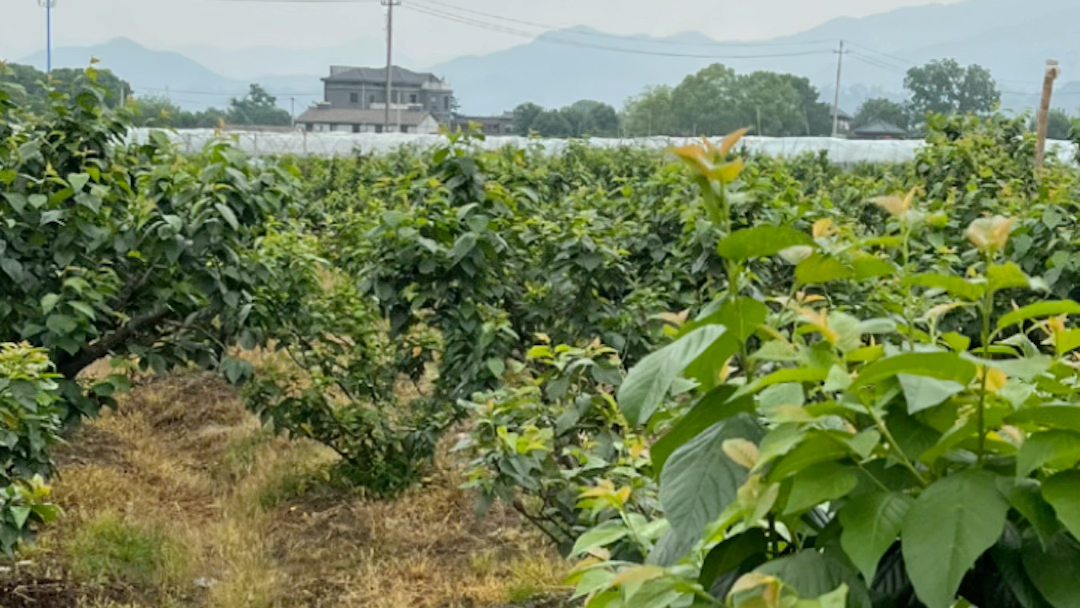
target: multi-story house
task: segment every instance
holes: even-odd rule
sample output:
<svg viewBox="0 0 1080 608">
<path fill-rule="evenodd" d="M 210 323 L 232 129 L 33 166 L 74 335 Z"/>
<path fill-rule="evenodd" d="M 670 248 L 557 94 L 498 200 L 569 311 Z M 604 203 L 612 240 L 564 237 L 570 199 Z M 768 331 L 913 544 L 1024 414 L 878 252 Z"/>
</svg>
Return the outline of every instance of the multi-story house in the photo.
<svg viewBox="0 0 1080 608">
<path fill-rule="evenodd" d="M 415 133 L 436 132 L 439 124 L 449 124 L 453 116 L 454 106 L 453 90 L 449 83 L 429 73 L 420 73 L 394 66 L 392 72 L 389 129 L 385 123 L 387 101 L 386 68 L 369 68 L 331 65 L 329 77 L 324 77 L 324 101 L 311 108 L 297 119 L 298 124 L 310 131 L 397 132 Z"/>
<path fill-rule="evenodd" d="M 430 73 L 419 73 L 396 66 L 392 68 L 392 91 L 391 110 L 427 111 L 441 123 L 449 123 L 454 107 L 453 90 L 450 84 Z M 324 99 L 334 108 L 371 109 L 384 109 L 386 101 L 386 69 L 339 66 L 331 66 L 329 76 L 322 79 L 324 83 Z"/>
</svg>

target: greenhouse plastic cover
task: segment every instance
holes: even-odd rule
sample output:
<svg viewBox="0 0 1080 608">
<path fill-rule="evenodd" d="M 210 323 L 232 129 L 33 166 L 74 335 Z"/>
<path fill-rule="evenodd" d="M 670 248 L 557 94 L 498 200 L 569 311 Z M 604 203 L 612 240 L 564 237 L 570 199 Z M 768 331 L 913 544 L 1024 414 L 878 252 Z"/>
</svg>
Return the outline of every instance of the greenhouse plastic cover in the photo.
<svg viewBox="0 0 1080 608">
<path fill-rule="evenodd" d="M 212 129 L 162 131 L 186 153 L 201 150 L 207 143 L 224 138 L 251 155 L 341 156 L 384 152 L 405 146 L 423 149 L 446 143 L 443 135 L 305 132 L 219 131 Z M 912 160 L 917 150 L 926 143 L 921 140 L 889 140 L 885 141 L 851 140 L 823 137 L 745 137 L 741 143 L 748 152 L 775 157 L 790 157 L 810 153 L 826 152 L 829 159 L 837 164 L 874 163 L 894 163 Z M 611 138 L 593 138 L 586 140 L 589 145 L 608 148 L 631 147 L 660 150 L 701 140 L 701 138 L 650 137 L 625 139 Z M 518 147 L 538 147 L 544 151 L 557 152 L 571 145 L 572 140 L 513 137 L 489 137 L 482 141 L 474 141 L 474 145 L 487 149 L 496 149 L 507 146 Z M 1047 145 L 1047 157 L 1057 156 L 1062 161 L 1073 162 L 1076 145 L 1065 141 L 1050 141 Z M 129 134 L 129 141 L 145 142 L 151 129 L 134 129 Z"/>
</svg>

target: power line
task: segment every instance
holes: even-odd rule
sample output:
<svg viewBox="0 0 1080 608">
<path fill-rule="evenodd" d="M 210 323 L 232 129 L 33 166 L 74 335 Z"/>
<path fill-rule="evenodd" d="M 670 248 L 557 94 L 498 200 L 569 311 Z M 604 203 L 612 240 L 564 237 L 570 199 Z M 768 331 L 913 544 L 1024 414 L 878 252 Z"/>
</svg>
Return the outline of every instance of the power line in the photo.
<svg viewBox="0 0 1080 608">
<path fill-rule="evenodd" d="M 851 57 L 866 64 L 899 74 L 906 74 L 906 71 L 866 55 L 864 55 L 856 51 L 850 51 Z"/>
<path fill-rule="evenodd" d="M 420 7 L 409 4 L 403 4 L 402 8 L 434 17 L 492 31 L 534 39 L 539 41 L 577 47 L 640 55 L 668 57 L 712 59 L 753 59 L 787 57 L 827 54 L 833 51 L 826 50 L 739 55 L 725 55 L 680 53 L 615 47 L 549 37 L 536 37 L 535 33 L 525 31 L 424 7 Z"/>
<path fill-rule="evenodd" d="M 702 42 L 682 42 L 674 40 L 660 39 L 643 39 L 631 36 L 592 31 L 574 31 L 569 33 L 575 35 L 588 36 L 637 42 L 647 44 L 712 47 L 733 46 L 766 47 L 807 46 L 825 44 L 832 44 L 832 40 L 796 41 L 790 42 L 762 42 L 742 41 L 724 42 L 720 41 Z M 466 8 L 458 6 L 437 0 L 410 0 L 424 4 L 435 5 L 456 11 L 508 22 L 535 27 L 550 31 L 560 31 L 559 27 L 532 21 L 512 18 Z"/>
</svg>

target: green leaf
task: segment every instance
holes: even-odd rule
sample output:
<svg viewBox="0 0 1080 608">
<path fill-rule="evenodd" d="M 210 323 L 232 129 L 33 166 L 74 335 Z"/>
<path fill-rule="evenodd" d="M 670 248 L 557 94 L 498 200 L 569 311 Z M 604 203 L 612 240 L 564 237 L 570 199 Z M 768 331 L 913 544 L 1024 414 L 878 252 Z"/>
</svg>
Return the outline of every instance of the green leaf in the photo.
<svg viewBox="0 0 1080 608">
<path fill-rule="evenodd" d="M 49 293 L 41 298 L 41 305 L 42 313 L 47 315 L 53 311 L 60 300 L 61 295 L 53 293 Z"/>
<path fill-rule="evenodd" d="M 684 331 L 695 329 L 700 325 L 717 323 L 727 328 L 729 334 L 733 335 L 739 342 L 744 342 L 755 333 L 758 328 L 765 323 L 769 311 L 766 305 L 752 298 L 746 297 L 725 299 L 718 309 L 700 319 L 685 326 Z"/>
<path fill-rule="evenodd" d="M 1080 608 L 1080 576 L 1076 576 L 1080 569 L 1080 545 L 1065 534 L 1057 534 L 1043 551 L 1038 544 L 1031 542 L 1025 544 L 1022 550 L 1022 560 L 1026 573 L 1041 595 L 1055 608 Z"/>
<path fill-rule="evenodd" d="M 876 492 L 852 497 L 846 501 L 838 514 L 843 529 L 840 539 L 841 547 L 863 575 L 865 581 L 873 581 L 881 559 L 898 538 L 906 515 L 913 501 L 910 497 L 899 493 Z"/>
<path fill-rule="evenodd" d="M 754 407 L 754 399 L 748 396 L 737 399 L 732 399 L 735 389 L 730 386 L 721 386 L 704 395 L 693 408 L 649 449 L 654 473 L 659 475 L 671 454 L 678 448 L 715 424 L 741 413 L 750 413 Z"/>
<path fill-rule="evenodd" d="M 238 231 L 240 227 L 239 223 L 232 209 L 223 203 L 216 203 L 214 206 L 228 224 L 234 231 Z"/>
<path fill-rule="evenodd" d="M 796 265 L 795 276 L 797 282 L 802 285 L 813 284 L 822 284 L 837 280 L 848 279 L 854 277 L 854 271 L 835 258 L 817 253 Z"/>
<path fill-rule="evenodd" d="M 902 549 L 909 576 L 920 600 L 930 608 L 950 608 L 954 603 L 961 581 L 979 557 L 997 541 L 1005 524 L 1009 506 L 997 489 L 994 475 L 983 470 L 967 469 L 942 478 L 923 491 L 908 511 L 902 526 Z"/>
<path fill-rule="evenodd" d="M 1021 410 L 1006 417 L 1005 422 L 1011 425 L 1023 426 L 1032 425 L 1054 429 L 1068 430 L 1080 433 L 1080 406 L 1064 405 L 1049 405 Z"/>
<path fill-rule="evenodd" d="M 859 484 L 859 476 L 852 468 L 843 466 L 835 462 L 824 462 L 809 467 L 794 475 L 784 514 L 788 515 L 798 513 L 826 502 L 832 501 L 847 495 Z"/>
<path fill-rule="evenodd" d="M 898 374 L 897 376 L 904 394 L 909 414 L 913 414 L 939 405 L 951 397 L 965 390 L 965 385 L 949 380 L 941 380 L 936 378 L 906 374 Z"/>
<path fill-rule="evenodd" d="M 68 182 L 74 192 L 80 192 L 85 187 L 86 183 L 90 180 L 90 176 L 86 173 L 74 173 L 68 175 Z"/>
<path fill-rule="evenodd" d="M 976 365 L 954 353 L 944 352 L 942 353 L 906 353 L 879 360 L 863 368 L 852 386 L 853 390 L 902 374 L 921 376 L 956 382 L 965 386 L 969 384 L 976 374 Z"/>
<path fill-rule="evenodd" d="M 1003 290 L 1021 288 L 1027 289 L 1032 288 L 1032 281 L 1014 262 L 1008 262 L 1004 264 L 993 264 L 988 267 L 987 272 L 988 287 L 991 292 L 995 293 Z"/>
<path fill-rule="evenodd" d="M 839 432 L 815 431 L 810 434 L 804 440 L 778 460 L 769 473 L 770 481 L 777 482 L 819 463 L 837 460 L 849 456 L 852 452 L 851 448 L 837 436 Z"/>
<path fill-rule="evenodd" d="M 1042 498 L 1040 482 L 1030 479 L 1019 479 L 1007 477 L 1001 477 L 997 479 L 998 489 L 1014 509 L 1029 522 L 1039 537 L 1041 543 L 1045 546 L 1050 540 L 1061 528 L 1053 508 Z"/>
<path fill-rule="evenodd" d="M 847 585 L 849 592 L 847 603 L 848 608 L 870 608 L 871 604 L 868 591 L 855 572 L 833 556 L 813 549 L 807 549 L 796 554 L 771 561 L 756 569 L 757 572 L 773 575 L 795 590 L 800 598 L 819 598 L 829 594 L 843 585 Z"/>
<path fill-rule="evenodd" d="M 10 511 L 16 528 L 22 529 L 26 523 L 32 511 L 31 506 L 21 505 L 15 505 L 10 507 Z"/>
<path fill-rule="evenodd" d="M 630 371 L 617 392 L 618 402 L 628 421 L 635 425 L 647 423 L 667 395 L 672 385 L 687 366 L 693 362 L 727 331 L 722 325 L 708 325 L 693 331 L 676 341 L 645 357 Z"/>
<path fill-rule="evenodd" d="M 1059 519 L 1074 537 L 1080 538 L 1080 471 L 1073 470 L 1056 474 L 1043 482 L 1042 489 L 1042 495 L 1054 509 Z"/>
<path fill-rule="evenodd" d="M 740 415 L 718 423 L 679 448 L 672 454 L 660 476 L 660 500 L 672 528 L 684 540 L 698 540 L 708 524 L 737 499 L 737 491 L 748 478 L 748 471 L 724 455 L 723 442 L 740 437 L 756 444 L 762 436 L 761 428 L 746 414 Z"/>
<path fill-rule="evenodd" d="M 734 536 L 726 539 L 721 543 L 712 548 L 707 555 L 701 568 L 698 581 L 707 590 L 717 578 L 735 570 L 752 558 L 759 557 L 762 563 L 767 560 L 767 541 L 764 531 L 759 528 L 752 528 Z"/>
<path fill-rule="evenodd" d="M 91 320 L 96 320 L 96 312 L 89 304 L 79 301 L 69 301 L 68 305 Z"/>
<path fill-rule="evenodd" d="M 46 321 L 46 326 L 51 332 L 60 336 L 67 336 L 74 332 L 78 327 L 78 322 L 74 318 L 67 315 L 57 314 L 51 314 Z"/>
<path fill-rule="evenodd" d="M 916 286 L 942 290 L 952 296 L 971 302 L 978 301 L 983 295 L 986 289 L 984 285 L 974 283 L 960 277 L 935 274 L 923 274 L 912 277 L 905 282 L 909 286 Z"/>
<path fill-rule="evenodd" d="M 607 546 L 629 535 L 629 530 L 620 519 L 606 521 L 582 534 L 575 543 L 571 552 L 570 557 L 580 556 L 594 549 Z"/>
<path fill-rule="evenodd" d="M 859 281 L 863 280 L 891 275 L 895 273 L 897 269 L 893 264 L 889 262 L 868 254 L 854 256 L 852 263 L 852 267 L 854 271 L 854 279 Z"/>
<path fill-rule="evenodd" d="M 736 397 L 755 394 L 766 388 L 777 384 L 809 382 L 823 382 L 829 376 L 829 368 L 818 368 L 804 367 L 798 368 L 781 369 L 740 388 L 736 393 Z"/>
<path fill-rule="evenodd" d="M 809 235 L 787 226 L 773 226 L 763 225 L 738 231 L 725 238 L 719 243 L 717 251 L 720 256 L 728 259 L 737 261 L 774 255 L 787 248 L 798 245 L 814 245 L 814 241 Z"/>
<path fill-rule="evenodd" d="M 1021 478 L 1027 478 L 1031 473 L 1049 463 L 1061 464 L 1053 468 L 1061 469 L 1072 468 L 1080 459 L 1080 433 L 1058 430 L 1053 430 L 1035 433 L 1028 437 L 1020 448 L 1017 458 L 1017 476 Z"/>
<path fill-rule="evenodd" d="M 1080 314 L 1080 304 L 1070 300 L 1045 301 L 1032 304 L 1011 312 L 1003 316 L 998 320 L 997 327 L 998 331 L 1024 322 L 1033 319 L 1039 319 L 1062 315 L 1075 315 Z"/>
</svg>

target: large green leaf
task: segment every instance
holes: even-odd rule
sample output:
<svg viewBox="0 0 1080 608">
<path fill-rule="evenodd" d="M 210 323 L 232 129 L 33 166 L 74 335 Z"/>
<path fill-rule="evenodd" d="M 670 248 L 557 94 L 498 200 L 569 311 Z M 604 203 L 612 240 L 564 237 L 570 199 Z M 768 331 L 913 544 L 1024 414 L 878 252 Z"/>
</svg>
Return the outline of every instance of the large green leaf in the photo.
<svg viewBox="0 0 1080 608">
<path fill-rule="evenodd" d="M 962 358 L 957 354 L 950 352 L 941 353 L 906 353 L 879 360 L 867 366 L 861 370 L 858 377 L 852 385 L 851 390 L 860 388 L 900 374 L 922 376 L 955 382 L 967 386 L 977 373 L 975 364 Z"/>
<path fill-rule="evenodd" d="M 965 390 L 965 385 L 949 380 L 943 380 L 926 376 L 913 375 L 904 373 L 896 375 L 904 394 L 908 412 L 913 414 L 939 405 L 951 397 Z"/>
<path fill-rule="evenodd" d="M 804 469 L 792 477 L 792 483 L 785 509 L 785 514 L 798 513 L 818 505 L 841 498 L 855 489 L 859 482 L 859 475 L 850 467 L 845 467 L 835 462 L 823 462 Z"/>
<path fill-rule="evenodd" d="M 1024 568 L 1029 578 L 1045 599 L 1055 608 L 1080 608 L 1080 545 L 1063 533 L 1053 537 L 1044 550 L 1039 544 L 1032 542 L 1025 543 L 1022 554 Z"/>
<path fill-rule="evenodd" d="M 912 277 L 905 282 L 910 286 L 919 286 L 934 289 L 940 289 L 953 296 L 972 302 L 980 300 L 985 292 L 985 285 L 974 283 L 960 277 L 935 274 L 924 274 Z"/>
<path fill-rule="evenodd" d="M 603 547 L 621 539 L 629 534 L 629 530 L 620 519 L 606 521 L 582 534 L 575 543 L 570 556 L 581 555 L 596 548 Z"/>
<path fill-rule="evenodd" d="M 1080 433 L 1070 431 L 1052 430 L 1033 434 L 1026 439 L 1020 449 L 1017 458 L 1017 476 L 1022 478 L 1027 477 L 1037 469 L 1049 463 L 1060 461 L 1062 465 L 1060 468 L 1072 468 L 1080 459 Z"/>
<path fill-rule="evenodd" d="M 741 437 L 757 444 L 763 434 L 757 423 L 749 415 L 741 414 L 718 423 L 680 447 L 672 454 L 660 476 L 660 499 L 672 528 L 684 539 L 699 539 L 706 525 L 716 519 L 724 509 L 735 501 L 737 492 L 749 476 L 747 469 L 728 458 L 723 451 L 723 442 Z"/>
<path fill-rule="evenodd" d="M 1006 520 L 1008 504 L 997 489 L 994 475 L 981 470 L 969 469 L 946 476 L 925 489 L 908 511 L 901 530 L 903 554 L 909 576 L 920 600 L 930 608 L 951 608 L 964 576 L 977 560 L 1000 536 Z"/>
<path fill-rule="evenodd" d="M 907 513 L 912 503 L 912 499 L 904 494 L 896 493 L 877 492 L 855 496 L 847 500 L 838 515 L 843 529 L 840 540 L 843 550 L 863 575 L 865 581 L 873 581 L 880 561 L 887 551 L 896 541 Z"/>
<path fill-rule="evenodd" d="M 745 260 L 757 257 L 764 257 L 774 255 L 787 248 L 799 245 L 813 245 L 814 241 L 809 235 L 787 226 L 773 226 L 763 225 L 738 231 L 725 238 L 719 243 L 717 251 L 720 256 L 732 260 Z"/>
<path fill-rule="evenodd" d="M 854 271 L 836 258 L 816 253 L 796 265 L 795 276 L 797 282 L 802 285 L 811 284 L 822 284 L 837 280 L 848 279 L 854 277 Z"/>
<path fill-rule="evenodd" d="M 1042 427 L 1080 432 L 1080 407 L 1069 405 L 1054 405 L 1029 408 L 1014 413 L 1005 418 L 1005 422 L 1014 425 L 1034 425 Z"/>
<path fill-rule="evenodd" d="M 775 463 L 769 473 L 770 480 L 777 482 L 820 463 L 836 460 L 847 457 L 853 453 L 853 449 L 845 442 L 841 438 L 837 432 L 822 431 L 814 431 L 788 452 Z"/>
<path fill-rule="evenodd" d="M 767 539 L 762 528 L 753 528 L 727 539 L 709 551 L 701 568 L 698 580 L 705 588 L 709 588 L 717 578 L 738 568 L 749 560 L 756 558 L 761 560 L 753 568 L 767 560 Z"/>
<path fill-rule="evenodd" d="M 1041 485 L 1037 480 L 1002 477 L 997 479 L 998 488 L 1012 507 L 1029 522 L 1044 545 L 1060 530 L 1061 526 L 1052 507 L 1046 502 L 1041 493 Z"/>
<path fill-rule="evenodd" d="M 1074 315 L 1080 314 L 1080 303 L 1069 300 L 1061 301 L 1046 301 L 1034 303 L 1004 315 L 998 320 L 997 329 L 1001 330 L 1034 319 L 1038 319 L 1067 314 Z"/>
<path fill-rule="evenodd" d="M 648 421 L 667 395 L 672 385 L 686 367 L 703 353 L 717 340 L 723 336 L 726 330 L 722 325 L 708 325 L 697 329 L 643 359 L 630 371 L 620 387 L 617 394 L 619 405 L 631 424 L 643 424 Z"/>
<path fill-rule="evenodd" d="M 749 396 L 736 399 L 731 399 L 736 389 L 731 386 L 721 386 L 705 394 L 692 409 L 649 449 L 654 473 L 660 475 L 667 460 L 675 450 L 716 423 L 741 413 L 753 411 L 755 401 Z"/>
<path fill-rule="evenodd" d="M 1043 481 L 1042 493 L 1047 502 L 1054 508 L 1058 518 L 1075 537 L 1080 538 L 1080 469 L 1059 473 Z"/>
<path fill-rule="evenodd" d="M 871 608 L 869 593 L 854 571 L 833 556 L 813 549 L 807 549 L 793 555 L 776 559 L 761 566 L 755 571 L 775 576 L 794 589 L 800 598 L 818 598 L 829 593 L 846 584 L 849 590 L 847 606 L 851 608 Z"/>
<path fill-rule="evenodd" d="M 993 264 L 988 267 L 987 272 L 988 287 L 992 293 L 1008 289 L 1028 289 L 1032 288 L 1032 281 L 1023 271 L 1019 266 L 1012 262 L 1007 262 L 1004 264 Z"/>
</svg>

